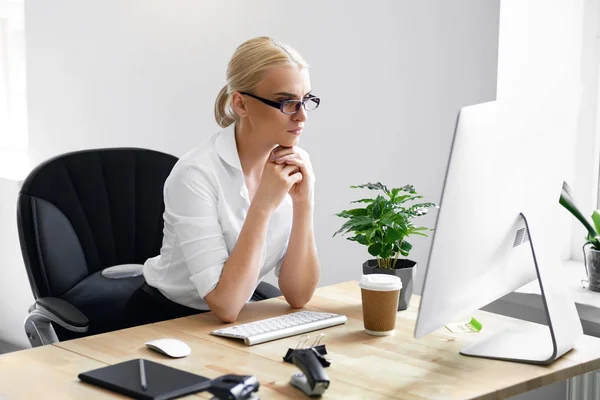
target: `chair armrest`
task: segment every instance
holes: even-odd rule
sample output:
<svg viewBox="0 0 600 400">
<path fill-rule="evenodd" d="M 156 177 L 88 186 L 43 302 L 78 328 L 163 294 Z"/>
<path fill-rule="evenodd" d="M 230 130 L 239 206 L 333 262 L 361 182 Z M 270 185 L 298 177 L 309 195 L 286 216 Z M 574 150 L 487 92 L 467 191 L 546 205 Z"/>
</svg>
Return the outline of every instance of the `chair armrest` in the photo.
<svg viewBox="0 0 600 400">
<path fill-rule="evenodd" d="M 51 323 L 55 323 L 68 330 L 75 332 L 86 332 L 89 327 L 89 319 L 75 307 L 69 303 L 61 299 L 53 297 L 38 298 L 35 303 L 29 310 L 29 314 L 26 319 L 24 325 L 27 336 L 33 348 L 34 347 L 59 342 Z"/>
<path fill-rule="evenodd" d="M 252 298 L 257 301 L 264 300 L 276 297 L 282 296 L 282 292 L 276 287 L 268 283 L 263 281 L 264 282 L 260 282 L 256 289 Z"/>
<path fill-rule="evenodd" d="M 53 322 L 57 323 L 64 328 L 76 332 L 83 332 L 87 331 L 89 324 L 89 319 L 74 306 L 66 301 L 55 297 L 44 297 L 36 300 L 35 309 L 38 310 L 46 316 Z"/>
</svg>

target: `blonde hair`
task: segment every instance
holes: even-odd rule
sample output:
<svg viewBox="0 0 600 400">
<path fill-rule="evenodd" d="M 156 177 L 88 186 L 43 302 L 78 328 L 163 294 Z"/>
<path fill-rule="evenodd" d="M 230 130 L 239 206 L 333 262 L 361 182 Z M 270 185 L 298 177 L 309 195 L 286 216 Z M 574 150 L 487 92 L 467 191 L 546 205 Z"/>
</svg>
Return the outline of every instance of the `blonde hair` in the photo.
<svg viewBox="0 0 600 400">
<path fill-rule="evenodd" d="M 246 92 L 252 92 L 262 80 L 267 69 L 278 66 L 295 66 L 301 68 L 307 68 L 308 66 L 300 54 L 288 45 L 276 41 L 268 37 L 258 37 L 245 42 L 236 49 L 228 65 L 226 76 L 227 83 L 220 91 L 215 102 L 214 112 L 216 121 L 223 128 L 229 126 L 239 118 L 231 106 L 231 93 L 235 91 Z"/>
</svg>

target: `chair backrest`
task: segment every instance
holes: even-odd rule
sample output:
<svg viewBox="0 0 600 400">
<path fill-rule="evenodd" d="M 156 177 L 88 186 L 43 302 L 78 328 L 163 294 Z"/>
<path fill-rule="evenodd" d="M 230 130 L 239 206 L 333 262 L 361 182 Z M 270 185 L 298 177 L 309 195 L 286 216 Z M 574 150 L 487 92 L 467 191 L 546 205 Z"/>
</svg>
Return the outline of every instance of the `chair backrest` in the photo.
<svg viewBox="0 0 600 400">
<path fill-rule="evenodd" d="M 175 156 L 151 150 L 136 148 L 110 148 L 80 151 L 64 154 L 44 162 L 31 172 L 24 182 L 19 194 L 17 215 L 20 244 L 30 283 L 35 298 L 50 296 L 60 297 L 80 281 L 90 275 L 109 266 L 131 263 L 142 264 L 148 258 L 159 254 L 163 236 L 163 185 L 177 160 Z"/>
</svg>

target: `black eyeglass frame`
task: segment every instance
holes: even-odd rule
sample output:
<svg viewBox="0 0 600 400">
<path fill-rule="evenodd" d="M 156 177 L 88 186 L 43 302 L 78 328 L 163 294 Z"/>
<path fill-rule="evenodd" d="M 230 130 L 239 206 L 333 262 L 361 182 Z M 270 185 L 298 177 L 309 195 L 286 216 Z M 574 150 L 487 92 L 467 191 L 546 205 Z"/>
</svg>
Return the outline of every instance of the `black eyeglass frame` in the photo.
<svg viewBox="0 0 600 400">
<path fill-rule="evenodd" d="M 278 102 L 272 101 L 252 94 L 247 92 L 240 92 L 240 94 L 246 95 L 256 99 L 260 101 L 265 104 L 278 109 L 284 114 L 289 115 L 296 114 L 299 110 L 301 104 L 305 111 L 312 111 L 318 108 L 320 104 L 320 97 L 309 95 L 305 98 L 301 100 L 286 100 Z M 283 110 L 285 104 L 296 103 L 295 111 L 290 113 Z M 309 110 L 307 110 L 305 104 L 305 103 L 310 100 L 316 103 L 316 108 Z"/>
</svg>

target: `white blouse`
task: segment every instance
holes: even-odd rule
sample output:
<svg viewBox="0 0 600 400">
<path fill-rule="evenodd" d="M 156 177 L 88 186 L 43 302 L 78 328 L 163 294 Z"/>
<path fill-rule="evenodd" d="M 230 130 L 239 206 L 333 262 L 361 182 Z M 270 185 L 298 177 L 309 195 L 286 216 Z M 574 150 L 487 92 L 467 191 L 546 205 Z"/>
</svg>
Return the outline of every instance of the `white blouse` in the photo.
<svg viewBox="0 0 600 400">
<path fill-rule="evenodd" d="M 224 265 L 237 241 L 250 205 L 249 195 L 244 179 L 235 140 L 235 123 L 213 135 L 202 145 L 186 153 L 175 165 L 164 186 L 164 235 L 160 255 L 146 261 L 143 271 L 147 284 L 156 288 L 169 299 L 185 306 L 202 310 L 209 310 L 204 298 L 218 284 Z M 291 197 L 287 194 L 281 204 L 271 216 L 260 262 L 261 268 L 256 286 L 270 270 L 274 269 L 277 277 L 287 248 L 291 230 L 293 213 Z"/>
</svg>

